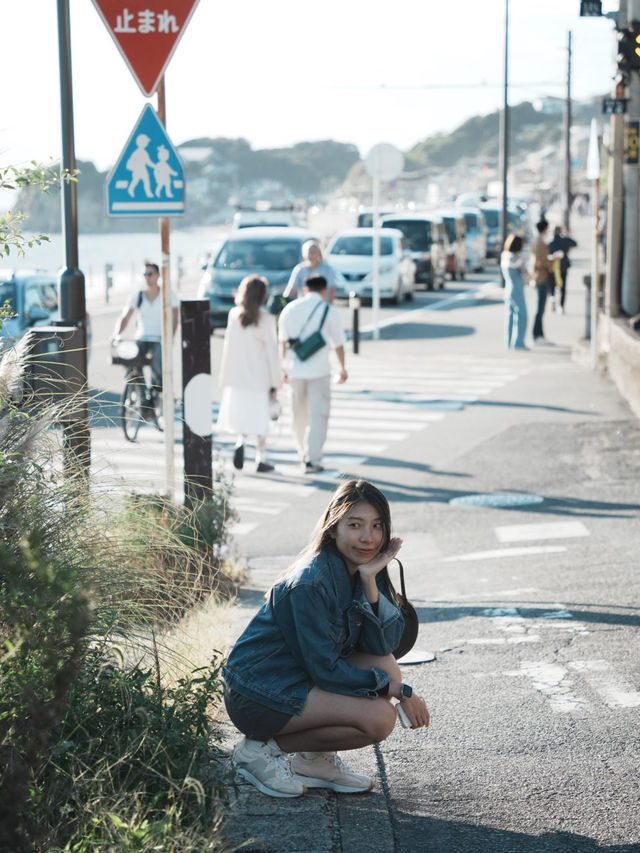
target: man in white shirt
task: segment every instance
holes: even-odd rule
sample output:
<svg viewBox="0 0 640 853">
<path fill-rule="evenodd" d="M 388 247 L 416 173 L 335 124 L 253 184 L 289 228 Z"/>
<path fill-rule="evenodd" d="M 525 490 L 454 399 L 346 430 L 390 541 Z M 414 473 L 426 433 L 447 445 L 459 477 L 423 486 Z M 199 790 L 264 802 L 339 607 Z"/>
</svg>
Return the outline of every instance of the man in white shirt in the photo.
<svg viewBox="0 0 640 853">
<path fill-rule="evenodd" d="M 337 381 L 341 383 L 347 380 L 344 350 L 344 333 L 340 316 L 336 308 L 325 301 L 327 282 L 323 276 L 313 276 L 305 280 L 302 296 L 287 305 L 280 315 L 278 327 L 285 382 L 289 382 L 292 391 L 293 423 L 296 440 L 306 474 L 322 472 L 323 449 L 326 438 L 330 413 L 331 381 L 330 348 L 335 352 L 340 368 Z M 304 340 L 319 329 L 327 343 L 303 362 L 289 344 L 289 340 Z"/>
<path fill-rule="evenodd" d="M 151 364 L 152 382 L 159 392 L 162 388 L 162 352 L 161 348 L 162 330 L 162 300 L 159 282 L 160 274 L 158 264 L 146 261 L 143 275 L 145 283 L 144 288 L 134 292 L 124 308 L 114 331 L 114 339 L 119 338 L 133 315 L 137 311 L 137 321 L 135 339 L 139 344 L 141 354 L 151 353 Z M 172 313 L 172 326 L 174 336 L 177 329 L 179 316 L 179 303 L 176 295 L 172 291 L 171 295 Z"/>
<path fill-rule="evenodd" d="M 337 279 L 335 271 L 323 258 L 319 243 L 312 239 L 305 242 L 302 247 L 302 253 L 303 261 L 293 269 L 286 287 L 282 295 L 288 299 L 293 299 L 301 295 L 305 281 L 312 276 L 323 276 L 327 283 L 327 287 L 324 298 L 330 303 L 334 301 Z"/>
</svg>

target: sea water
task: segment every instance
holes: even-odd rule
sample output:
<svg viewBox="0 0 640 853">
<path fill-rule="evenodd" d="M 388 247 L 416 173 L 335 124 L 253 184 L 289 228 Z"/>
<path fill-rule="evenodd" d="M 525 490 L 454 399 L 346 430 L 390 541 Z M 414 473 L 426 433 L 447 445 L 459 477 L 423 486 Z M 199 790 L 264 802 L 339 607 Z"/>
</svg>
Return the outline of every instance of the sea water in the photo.
<svg viewBox="0 0 640 853">
<path fill-rule="evenodd" d="M 110 265 L 114 290 L 131 289 L 141 284 L 145 260 L 149 260 L 163 266 L 159 231 L 145 233 L 95 234 L 78 234 L 78 264 L 85 277 L 87 294 L 104 293 L 106 278 L 106 264 Z M 225 235 L 229 230 L 229 226 L 212 226 L 187 230 L 172 229 L 170 237 L 171 279 L 173 289 L 179 289 L 182 281 L 193 283 L 199 278 L 203 265 L 216 251 Z M 2 267 L 17 269 L 38 269 L 56 272 L 65 266 L 65 246 L 62 234 L 49 234 L 49 240 L 26 250 L 24 257 L 19 257 L 13 250 L 10 257 L 2 259 Z M 26 231 L 25 236 L 28 241 L 35 236 Z"/>
</svg>

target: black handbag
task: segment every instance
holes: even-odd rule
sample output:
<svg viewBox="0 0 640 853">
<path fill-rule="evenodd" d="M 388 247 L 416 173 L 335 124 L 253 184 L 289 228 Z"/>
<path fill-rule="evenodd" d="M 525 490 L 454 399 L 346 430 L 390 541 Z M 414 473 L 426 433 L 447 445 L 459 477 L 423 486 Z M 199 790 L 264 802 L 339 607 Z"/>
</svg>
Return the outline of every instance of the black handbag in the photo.
<svg viewBox="0 0 640 853">
<path fill-rule="evenodd" d="M 404 577 L 403 565 L 397 557 L 395 559 L 398 564 L 400 576 L 400 592 L 397 592 L 390 581 L 387 569 L 387 580 L 391 597 L 402 614 L 404 621 L 404 627 L 403 632 L 397 647 L 393 650 L 393 654 L 396 659 L 401 658 L 409 652 L 415 644 L 418 636 L 419 624 L 418 616 L 416 610 L 407 598 Z"/>
</svg>

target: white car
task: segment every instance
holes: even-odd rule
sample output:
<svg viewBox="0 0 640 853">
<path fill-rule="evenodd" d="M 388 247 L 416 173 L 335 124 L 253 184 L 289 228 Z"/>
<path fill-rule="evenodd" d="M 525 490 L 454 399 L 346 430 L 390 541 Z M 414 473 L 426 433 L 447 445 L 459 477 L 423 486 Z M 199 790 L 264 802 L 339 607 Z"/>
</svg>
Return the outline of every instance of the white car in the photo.
<svg viewBox="0 0 640 853">
<path fill-rule="evenodd" d="M 353 290 L 358 296 L 370 298 L 373 296 L 373 242 L 374 228 L 360 228 L 339 232 L 329 244 L 324 258 L 338 274 L 336 296 L 346 298 Z M 397 229 L 385 228 L 379 230 L 379 294 L 381 299 L 388 299 L 397 304 L 404 299 L 412 300 L 415 275 L 415 265 L 403 234 Z"/>
</svg>

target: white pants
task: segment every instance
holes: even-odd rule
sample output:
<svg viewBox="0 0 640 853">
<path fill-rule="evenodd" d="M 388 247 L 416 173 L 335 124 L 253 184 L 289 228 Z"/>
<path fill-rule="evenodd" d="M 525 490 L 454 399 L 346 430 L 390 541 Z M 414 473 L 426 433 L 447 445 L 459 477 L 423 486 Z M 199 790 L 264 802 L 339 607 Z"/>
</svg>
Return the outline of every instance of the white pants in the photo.
<svg viewBox="0 0 640 853">
<path fill-rule="evenodd" d="M 330 412 L 331 391 L 330 374 L 316 379 L 291 379 L 293 424 L 297 445 L 303 461 L 318 465 L 322 464 L 323 447 L 326 439 Z"/>
</svg>

